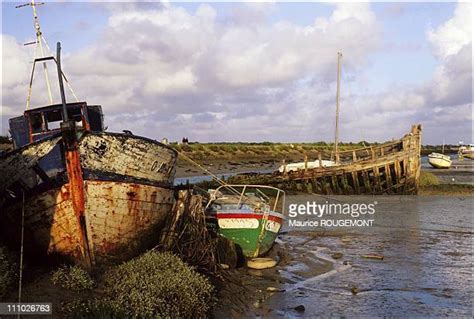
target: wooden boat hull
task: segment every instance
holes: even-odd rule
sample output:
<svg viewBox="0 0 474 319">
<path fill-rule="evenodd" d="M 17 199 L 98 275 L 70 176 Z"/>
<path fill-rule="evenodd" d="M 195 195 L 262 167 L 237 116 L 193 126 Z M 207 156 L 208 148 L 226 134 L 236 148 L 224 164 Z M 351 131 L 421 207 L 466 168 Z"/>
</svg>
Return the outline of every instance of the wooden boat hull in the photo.
<svg viewBox="0 0 474 319">
<path fill-rule="evenodd" d="M 449 156 L 437 153 L 433 153 L 429 155 L 428 156 L 428 162 L 432 167 L 440 169 L 447 169 L 451 167 L 452 162 Z"/>
<path fill-rule="evenodd" d="M 269 185 L 286 190 L 300 191 L 312 193 L 327 194 L 416 194 L 418 189 L 421 161 L 420 153 L 421 137 L 421 125 L 415 125 L 410 132 L 400 140 L 362 149 L 344 152 L 341 155 L 341 164 L 337 166 L 306 169 L 284 173 L 276 172 L 272 174 L 241 174 L 229 178 L 229 183 L 242 184 L 256 184 Z"/>
<path fill-rule="evenodd" d="M 283 215 L 277 213 L 271 212 L 267 219 L 262 213 L 242 212 L 230 212 L 226 211 L 213 213 L 210 218 L 212 226 L 217 233 L 232 241 L 239 246 L 246 257 L 257 257 L 265 255 L 271 249 L 278 234 L 283 224 L 284 219 Z"/>
<path fill-rule="evenodd" d="M 177 154 L 174 150 L 162 144 L 145 138 L 123 134 L 105 133 L 86 133 L 79 139 L 77 150 L 70 152 L 66 150 L 60 139 L 54 138 L 56 144 L 49 140 L 31 144 L 0 157 L 0 191 L 3 195 L 2 208 L 0 215 L 0 232 L 8 244 L 18 246 L 21 226 L 22 208 L 25 213 L 25 247 L 27 252 L 35 255 L 60 256 L 89 266 L 107 261 L 125 260 L 138 254 L 156 243 L 165 219 L 172 209 L 174 198 L 173 184 Z M 23 206 L 23 192 L 26 198 Z"/>
<path fill-rule="evenodd" d="M 128 183 L 101 181 L 85 181 L 84 185 L 86 196 L 86 202 L 84 214 L 87 232 L 86 241 L 93 259 L 94 263 L 128 259 L 153 246 L 162 226 L 174 203 L 174 190 L 151 186 Z M 25 250 L 29 255 L 42 256 L 54 256 L 63 257 L 77 263 L 82 263 L 80 228 L 73 210 L 73 202 L 70 195 L 68 184 L 61 186 L 27 198 L 25 205 Z M 17 204 L 6 208 L 2 215 L 2 230 L 9 242 L 19 243 L 22 203 Z"/>
</svg>

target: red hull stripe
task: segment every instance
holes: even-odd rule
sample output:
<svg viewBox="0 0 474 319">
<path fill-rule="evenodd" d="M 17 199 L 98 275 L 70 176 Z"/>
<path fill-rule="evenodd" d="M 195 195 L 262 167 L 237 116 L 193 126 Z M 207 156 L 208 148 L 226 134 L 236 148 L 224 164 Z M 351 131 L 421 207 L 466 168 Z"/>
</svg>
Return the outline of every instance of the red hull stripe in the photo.
<svg viewBox="0 0 474 319">
<path fill-rule="evenodd" d="M 264 214 L 260 214 L 244 213 L 246 214 L 238 213 L 223 213 L 217 212 L 217 215 L 216 213 L 218 219 L 234 218 L 245 219 L 262 219 L 263 215 Z M 278 222 L 281 224 L 283 222 L 282 218 L 276 216 L 270 215 L 269 214 L 268 219 L 269 220 L 270 220 Z"/>
</svg>

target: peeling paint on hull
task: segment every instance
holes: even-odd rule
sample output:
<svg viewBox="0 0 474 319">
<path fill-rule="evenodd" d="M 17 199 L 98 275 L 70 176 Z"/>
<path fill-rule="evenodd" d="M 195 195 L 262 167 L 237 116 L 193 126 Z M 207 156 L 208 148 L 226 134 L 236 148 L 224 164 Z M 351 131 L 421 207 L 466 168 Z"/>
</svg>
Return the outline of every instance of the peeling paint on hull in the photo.
<svg viewBox="0 0 474 319">
<path fill-rule="evenodd" d="M 18 166 L 29 174 L 8 174 L 15 177 L 8 185 L 21 185 L 15 191 L 22 190 L 26 193 L 25 212 L 25 252 L 34 255 L 59 256 L 87 265 L 110 261 L 126 260 L 155 245 L 166 217 L 171 212 L 174 201 L 173 184 L 177 155 L 174 150 L 160 143 L 145 138 L 121 134 L 87 132 L 78 140 L 78 151 L 65 151 L 65 147 L 60 147 L 61 156 L 51 157 L 57 159 L 57 163 L 47 163 L 57 168 L 40 178 L 37 168 Z M 0 233 L 8 243 L 17 246 L 21 227 L 22 204 L 18 195 L 16 199 L 8 199 L 2 205 L 0 213 Z M 10 153 L 0 159 L 1 174 L 14 171 L 15 163 L 38 163 L 40 159 L 34 159 L 36 142 Z M 0 189 L 6 199 L 7 186 L 3 185 Z M 39 148 L 43 150 L 53 142 L 47 140 L 42 143 L 46 146 Z M 25 185 L 24 176 L 35 182 Z M 30 154 L 27 161 L 20 156 L 24 153 Z M 41 157 L 46 156 L 48 152 L 41 152 Z"/>
<path fill-rule="evenodd" d="M 87 222 L 87 239 L 96 262 L 100 262 L 112 259 L 120 260 L 129 258 L 152 245 L 154 238 L 158 238 L 161 227 L 174 202 L 173 190 L 151 186 L 116 182 L 85 181 L 85 192 L 86 202 L 84 215 Z M 29 198 L 26 202 L 25 209 L 25 233 L 27 234 L 26 249 L 41 255 L 58 255 L 69 258 L 78 263 L 82 262 L 80 231 L 72 206 L 72 199 L 69 190 L 69 183 L 59 188 L 53 189 Z M 20 221 L 21 203 L 5 209 L 4 216 L 13 225 L 19 225 Z M 9 240 L 18 240 L 19 233 L 13 226 L 8 233 Z"/>
</svg>

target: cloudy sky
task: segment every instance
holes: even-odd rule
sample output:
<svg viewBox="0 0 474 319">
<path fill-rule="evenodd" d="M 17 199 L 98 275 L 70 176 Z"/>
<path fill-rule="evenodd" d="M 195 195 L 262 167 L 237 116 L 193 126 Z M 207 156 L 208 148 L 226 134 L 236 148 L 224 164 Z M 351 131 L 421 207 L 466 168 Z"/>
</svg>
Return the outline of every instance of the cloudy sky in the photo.
<svg viewBox="0 0 474 319">
<path fill-rule="evenodd" d="M 164 3 L 49 2 L 38 9 L 44 35 L 53 51 L 57 41 L 62 41 L 63 67 L 79 99 L 103 106 L 106 123 L 110 131 L 132 130 L 136 134 L 158 139 L 165 137 L 175 141 L 186 135 L 190 140 L 209 141 L 309 141 L 332 140 L 334 133 L 337 51 L 343 52 L 341 88 L 341 140 L 346 141 L 382 141 L 400 137 L 416 122 L 424 125 L 424 144 L 472 142 L 472 5 L 468 3 L 233 3 Z M 22 45 L 34 39 L 31 8 L 15 9 L 16 2 L 2 2 L 2 77 L 1 134 L 8 132 L 8 118 L 19 115 L 24 111 L 34 46 Z M 37 106 L 47 104 L 43 73 L 38 71 L 33 88 L 32 105 Z M 52 65 L 50 71 L 56 103 L 60 100 Z"/>
</svg>

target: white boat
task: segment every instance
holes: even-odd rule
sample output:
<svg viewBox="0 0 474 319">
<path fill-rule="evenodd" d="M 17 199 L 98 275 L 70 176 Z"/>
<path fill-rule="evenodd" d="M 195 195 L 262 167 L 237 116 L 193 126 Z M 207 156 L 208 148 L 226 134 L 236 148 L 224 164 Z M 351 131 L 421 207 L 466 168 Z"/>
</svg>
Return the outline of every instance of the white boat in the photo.
<svg viewBox="0 0 474 319">
<path fill-rule="evenodd" d="M 428 160 L 429 164 L 435 168 L 450 168 L 452 162 L 450 156 L 439 153 L 432 153 L 428 155 Z"/>
<path fill-rule="evenodd" d="M 462 159 L 466 158 L 473 159 L 474 159 L 474 144 L 471 144 L 467 145 L 463 145 L 459 147 L 458 154 L 461 160 Z"/>
<path fill-rule="evenodd" d="M 315 160 L 317 161 L 301 162 L 293 163 L 282 165 L 279 168 L 279 172 L 281 173 L 294 171 L 308 169 L 319 168 L 320 164 L 319 160 Z M 337 166 L 336 162 L 329 160 L 321 160 L 321 166 L 324 167 L 328 167 Z"/>
</svg>

